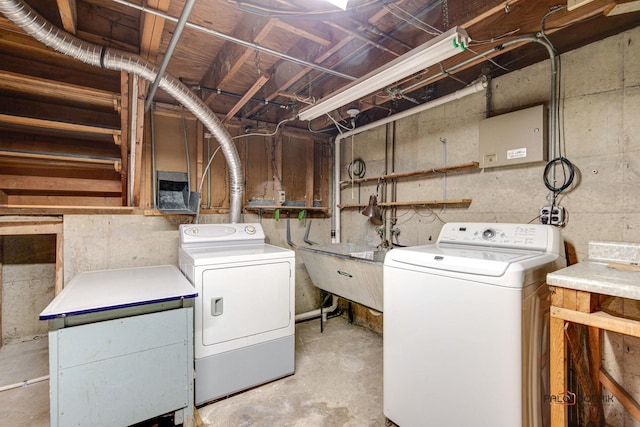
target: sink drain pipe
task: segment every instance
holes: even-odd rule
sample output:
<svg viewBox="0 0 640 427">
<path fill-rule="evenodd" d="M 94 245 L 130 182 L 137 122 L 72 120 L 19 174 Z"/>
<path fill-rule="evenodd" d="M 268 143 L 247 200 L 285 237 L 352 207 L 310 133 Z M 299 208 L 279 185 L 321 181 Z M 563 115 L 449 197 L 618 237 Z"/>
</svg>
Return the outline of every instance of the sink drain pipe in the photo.
<svg viewBox="0 0 640 427">
<path fill-rule="evenodd" d="M 137 75 L 151 82 L 155 81 L 159 73 L 158 67 L 140 56 L 116 49 L 109 48 L 86 42 L 59 29 L 46 20 L 21 0 L 0 0 L 0 12 L 29 35 L 45 45 L 61 53 L 88 64 L 110 70 L 123 71 Z M 159 87 L 172 96 L 200 120 L 220 144 L 229 167 L 230 183 L 230 207 L 229 218 L 231 223 L 239 223 L 242 199 L 242 175 L 239 156 L 230 134 L 207 105 L 179 80 L 168 74 L 163 74 L 159 81 Z"/>
</svg>

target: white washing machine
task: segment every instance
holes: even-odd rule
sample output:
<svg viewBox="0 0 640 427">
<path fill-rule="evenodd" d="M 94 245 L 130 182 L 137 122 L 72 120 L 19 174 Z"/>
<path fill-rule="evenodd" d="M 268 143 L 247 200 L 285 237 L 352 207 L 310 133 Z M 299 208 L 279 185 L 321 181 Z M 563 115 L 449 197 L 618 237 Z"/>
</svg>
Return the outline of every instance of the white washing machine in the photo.
<svg viewBox="0 0 640 427">
<path fill-rule="evenodd" d="M 481 223 L 449 223 L 444 225 L 436 244 L 391 250 L 386 256 L 384 266 L 384 415 L 392 422 L 402 427 L 422 426 L 481 427 L 540 427 L 548 422 L 548 405 L 542 404 L 548 383 L 548 324 L 549 294 L 545 279 L 547 273 L 565 267 L 564 246 L 558 229 L 547 225 Z"/>
<path fill-rule="evenodd" d="M 218 224 L 180 225 L 179 268 L 196 288 L 198 294 L 194 309 L 195 383 L 195 403 L 199 405 L 294 373 L 295 251 L 264 243 L 265 236 L 260 224 Z"/>
</svg>

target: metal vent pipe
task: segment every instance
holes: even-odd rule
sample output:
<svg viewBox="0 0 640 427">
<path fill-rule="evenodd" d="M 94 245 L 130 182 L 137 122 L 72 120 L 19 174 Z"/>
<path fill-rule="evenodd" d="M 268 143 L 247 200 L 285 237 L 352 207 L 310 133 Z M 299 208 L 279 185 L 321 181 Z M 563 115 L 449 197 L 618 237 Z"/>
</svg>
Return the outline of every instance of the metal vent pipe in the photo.
<svg viewBox="0 0 640 427">
<path fill-rule="evenodd" d="M 107 69 L 131 73 L 153 82 L 158 74 L 158 67 L 140 56 L 119 50 L 100 46 L 86 42 L 59 29 L 46 20 L 21 0 L 0 0 L 0 11 L 10 20 L 28 34 L 45 45 L 61 53 L 91 65 Z M 159 87 L 179 102 L 200 120 L 219 143 L 229 166 L 230 184 L 230 207 L 229 218 L 232 223 L 239 222 L 242 199 L 242 175 L 239 156 L 231 137 L 226 129 L 208 106 L 180 81 L 169 74 L 165 74 L 160 78 Z"/>
</svg>

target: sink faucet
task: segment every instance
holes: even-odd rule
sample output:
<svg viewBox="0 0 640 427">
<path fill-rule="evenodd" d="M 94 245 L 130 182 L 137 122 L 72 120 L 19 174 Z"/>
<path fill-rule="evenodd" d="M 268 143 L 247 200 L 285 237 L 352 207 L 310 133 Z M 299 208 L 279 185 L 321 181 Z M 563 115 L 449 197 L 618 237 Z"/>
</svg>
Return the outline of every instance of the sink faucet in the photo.
<svg viewBox="0 0 640 427">
<path fill-rule="evenodd" d="M 390 242 L 389 241 L 385 239 L 385 228 L 386 227 L 382 226 L 376 228 L 376 231 L 382 242 L 378 245 L 378 249 L 384 249 L 389 247 L 390 246 Z"/>
</svg>

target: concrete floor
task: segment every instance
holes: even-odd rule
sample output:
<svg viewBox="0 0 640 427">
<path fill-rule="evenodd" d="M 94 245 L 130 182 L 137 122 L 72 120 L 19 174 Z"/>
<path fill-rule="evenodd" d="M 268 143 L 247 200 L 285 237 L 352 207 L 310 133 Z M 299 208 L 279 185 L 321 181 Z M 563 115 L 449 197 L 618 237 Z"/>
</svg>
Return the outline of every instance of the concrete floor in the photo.
<svg viewBox="0 0 640 427">
<path fill-rule="evenodd" d="M 45 380 L 37 383 L 0 392 L 0 426 L 13 426 L 46 427 L 50 426 L 49 417 L 49 381 Z M 46 335 L 36 337 L 31 340 L 6 344 L 0 348 L 0 387 L 16 384 L 48 375 L 48 341 Z"/>
<path fill-rule="evenodd" d="M 296 326 L 296 371 L 294 375 L 262 386 L 200 408 L 199 413 L 205 425 L 210 427 L 273 426 L 302 426 L 306 427 L 323 426 L 384 426 L 382 399 L 382 336 L 367 329 L 349 324 L 343 317 L 330 319 L 325 325 L 324 333 L 320 333 L 319 320 L 301 323 Z"/>
<path fill-rule="evenodd" d="M 344 317 L 335 317 L 325 323 L 324 333 L 320 333 L 319 319 L 296 325 L 296 371 L 294 375 L 255 388 L 199 408 L 198 412 L 204 426 L 219 427 L 266 426 L 300 426 L 309 427 L 320 426 L 335 427 L 385 426 L 382 402 L 382 336 L 367 329 L 350 324 Z M 0 426 L 15 426 L 44 427 L 49 426 L 49 381 L 45 381 L 0 393 Z M 46 336 L 24 342 L 8 344 L 0 348 L 0 387 L 43 376 L 48 374 L 48 349 Z"/>
</svg>

